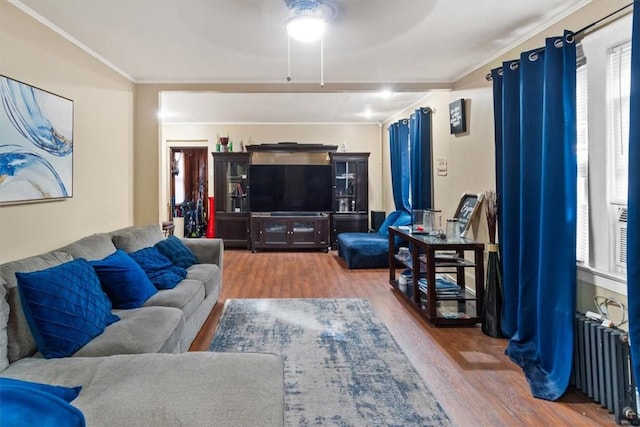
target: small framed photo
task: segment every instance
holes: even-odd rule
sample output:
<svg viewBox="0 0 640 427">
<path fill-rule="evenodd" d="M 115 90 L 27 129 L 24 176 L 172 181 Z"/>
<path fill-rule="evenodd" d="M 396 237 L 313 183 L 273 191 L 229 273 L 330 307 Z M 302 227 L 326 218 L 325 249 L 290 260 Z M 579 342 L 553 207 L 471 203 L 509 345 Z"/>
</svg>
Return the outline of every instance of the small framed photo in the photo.
<svg viewBox="0 0 640 427">
<path fill-rule="evenodd" d="M 477 194 L 473 193 L 464 193 L 461 197 L 454 217 L 458 219 L 458 224 L 460 228 L 460 236 L 466 239 L 471 226 L 471 221 L 479 211 L 484 195 L 481 193 Z"/>
<path fill-rule="evenodd" d="M 458 134 L 466 132 L 466 122 L 465 103 L 465 99 L 460 99 L 453 102 L 449 104 L 450 120 L 450 134 Z"/>
</svg>

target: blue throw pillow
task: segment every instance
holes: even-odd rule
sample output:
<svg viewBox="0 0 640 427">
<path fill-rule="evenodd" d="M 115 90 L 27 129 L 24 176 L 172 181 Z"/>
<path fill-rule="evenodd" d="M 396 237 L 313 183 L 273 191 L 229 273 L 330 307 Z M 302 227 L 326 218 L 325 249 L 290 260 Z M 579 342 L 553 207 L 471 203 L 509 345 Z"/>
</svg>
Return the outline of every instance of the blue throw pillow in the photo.
<svg viewBox="0 0 640 427">
<path fill-rule="evenodd" d="M 395 226 L 408 226 L 412 224 L 412 219 L 411 214 L 405 211 L 400 211 L 399 215 L 398 216 L 394 221 L 392 225 Z"/>
<path fill-rule="evenodd" d="M 385 219 L 381 225 L 378 231 L 378 233 L 382 236 L 387 238 L 389 237 L 388 228 L 389 226 L 393 225 L 396 220 L 400 215 L 403 211 L 394 211 L 389 214 Z"/>
<path fill-rule="evenodd" d="M 101 284 L 107 295 L 112 302 L 114 308 L 123 309 L 129 309 L 141 307 L 147 299 L 157 293 L 157 289 L 149 279 L 142 268 L 128 255 L 122 249 L 117 251 L 101 260 L 89 262 L 98 275 Z"/>
<path fill-rule="evenodd" d="M 148 247 L 129 254 L 134 261 L 140 265 L 153 284 L 158 289 L 173 289 L 181 280 L 185 278 L 187 273 L 185 269 L 174 265 L 168 258 L 161 254 L 156 247 Z"/>
<path fill-rule="evenodd" d="M 23 381 L 7 378 L 0 378 L 0 426 L 17 426 L 62 427 L 70 426 L 85 427 L 85 420 L 82 412 L 68 403 L 78 396 L 81 386 L 71 388 L 60 386 L 54 386 Z"/>
<path fill-rule="evenodd" d="M 79 258 L 44 270 L 26 273 L 16 273 L 21 302 L 26 318 L 39 350 L 45 358 L 69 357 L 92 339 L 103 332 L 106 327 L 120 319 L 111 313 L 111 302 L 102 289 L 97 275 L 86 259 Z"/>
<path fill-rule="evenodd" d="M 165 256 L 170 259 L 173 264 L 186 269 L 192 265 L 198 263 L 198 260 L 191 250 L 182 242 L 182 240 L 173 235 L 155 244 L 155 247 Z"/>
<path fill-rule="evenodd" d="M 70 402 L 76 398 L 82 389 L 82 386 L 70 387 L 59 386 L 32 382 L 10 378 L 0 378 L 0 389 L 3 393 L 7 388 L 20 387 L 27 389 L 36 389 L 51 394 L 55 395 L 63 399 L 67 402 Z"/>
<path fill-rule="evenodd" d="M 400 213 L 392 225 L 395 226 L 410 226 L 412 223 L 412 215 L 405 211 L 400 211 Z M 403 239 L 396 235 L 394 239 L 394 243 L 397 247 L 403 244 Z"/>
</svg>

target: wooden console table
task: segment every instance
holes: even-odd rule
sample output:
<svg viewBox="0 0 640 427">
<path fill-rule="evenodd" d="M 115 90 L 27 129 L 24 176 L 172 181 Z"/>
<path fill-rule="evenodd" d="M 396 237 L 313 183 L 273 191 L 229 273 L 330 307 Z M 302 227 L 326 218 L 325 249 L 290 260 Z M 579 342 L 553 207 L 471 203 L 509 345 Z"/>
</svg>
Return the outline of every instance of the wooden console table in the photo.
<svg viewBox="0 0 640 427">
<path fill-rule="evenodd" d="M 431 323 L 437 326 L 471 326 L 482 322 L 481 314 L 484 295 L 484 263 L 483 258 L 484 244 L 463 238 L 453 239 L 442 239 L 436 236 L 411 233 L 409 228 L 389 227 L 389 284 L 410 301 L 413 307 Z M 440 274 L 446 274 L 459 286 L 460 290 L 437 290 L 436 279 Z M 410 270 L 412 279 L 406 283 L 406 289 L 401 289 L 399 278 L 396 275 L 396 266 L 399 262 Z M 396 236 L 406 242 L 410 252 L 406 257 L 398 256 L 395 240 Z M 466 287 L 465 272 L 466 268 L 474 268 L 475 282 L 474 288 Z M 473 252 L 473 261 L 466 259 L 465 252 Z M 420 282 L 420 278 L 426 278 L 426 284 Z"/>
</svg>

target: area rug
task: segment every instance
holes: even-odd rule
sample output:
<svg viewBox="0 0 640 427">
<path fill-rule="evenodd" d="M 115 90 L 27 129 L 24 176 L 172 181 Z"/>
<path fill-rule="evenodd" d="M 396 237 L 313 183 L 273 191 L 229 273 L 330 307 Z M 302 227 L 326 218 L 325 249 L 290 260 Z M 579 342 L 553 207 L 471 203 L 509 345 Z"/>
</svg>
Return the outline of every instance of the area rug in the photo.
<svg viewBox="0 0 640 427">
<path fill-rule="evenodd" d="M 315 425 L 340 426 L 448 426 L 453 424 L 366 299 L 229 299 L 226 303 L 216 332 L 209 350 L 229 352 L 268 352 L 283 356 L 285 371 L 285 421 L 287 426 L 304 426 Z"/>
</svg>

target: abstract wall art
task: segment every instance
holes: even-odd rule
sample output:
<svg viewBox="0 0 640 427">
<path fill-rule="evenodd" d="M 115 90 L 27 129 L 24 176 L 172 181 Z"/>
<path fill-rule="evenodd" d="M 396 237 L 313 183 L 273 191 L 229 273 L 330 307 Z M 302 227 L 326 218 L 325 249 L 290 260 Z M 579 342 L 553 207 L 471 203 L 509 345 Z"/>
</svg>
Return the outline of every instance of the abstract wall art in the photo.
<svg viewBox="0 0 640 427">
<path fill-rule="evenodd" d="M 0 98 L 2 102 L 0 110 L 0 204 L 5 204 L 70 198 L 73 194 L 73 101 L 8 77 L 0 75 Z"/>
</svg>

